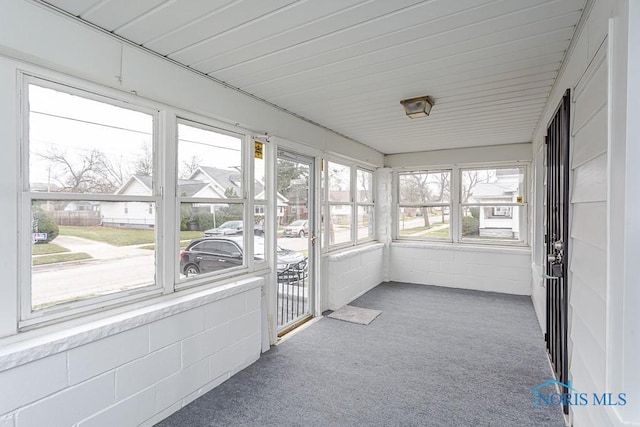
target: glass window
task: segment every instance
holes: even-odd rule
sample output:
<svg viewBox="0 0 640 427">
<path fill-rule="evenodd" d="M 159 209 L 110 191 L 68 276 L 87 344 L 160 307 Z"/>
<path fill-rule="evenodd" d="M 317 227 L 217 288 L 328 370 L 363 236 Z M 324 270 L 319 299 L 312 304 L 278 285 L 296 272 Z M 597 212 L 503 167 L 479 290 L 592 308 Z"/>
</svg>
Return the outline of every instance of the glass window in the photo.
<svg viewBox="0 0 640 427">
<path fill-rule="evenodd" d="M 373 196 L 373 172 L 357 169 L 357 203 L 372 203 L 374 199 Z"/>
<path fill-rule="evenodd" d="M 398 233 L 399 237 L 424 238 L 446 240 L 451 240 L 450 222 L 451 202 L 451 171 L 421 171 L 400 173 L 398 177 Z"/>
<path fill-rule="evenodd" d="M 371 239 L 375 236 L 374 223 L 374 207 L 370 205 L 364 205 L 366 206 L 359 205 L 357 211 L 358 215 L 357 220 L 357 238 L 359 241 L 367 239 Z"/>
<path fill-rule="evenodd" d="M 178 191 L 180 207 L 180 238 L 179 279 L 186 280 L 197 275 L 219 273 L 233 267 L 246 266 L 246 258 L 242 249 L 246 218 L 244 214 L 247 201 L 243 185 L 243 137 L 220 129 L 190 122 L 179 122 L 178 127 Z M 203 237 L 209 239 L 229 239 L 240 246 L 235 259 L 202 259 L 192 256 L 193 242 Z M 254 195 L 264 194 L 264 185 L 255 180 Z M 216 242 L 216 247 L 227 246 L 228 243 Z M 261 229 L 256 223 L 254 229 L 259 228 L 258 235 Z"/>
<path fill-rule="evenodd" d="M 374 203 L 373 172 L 361 169 L 357 169 L 356 174 L 356 200 L 357 208 L 356 237 L 358 241 L 373 239 L 375 235 L 374 224 Z"/>
<path fill-rule="evenodd" d="M 342 245 L 352 243 L 352 235 L 351 230 L 353 211 L 353 202 L 351 194 L 351 167 L 330 161 L 327 164 L 327 170 L 328 198 L 330 206 L 329 211 L 329 245 Z"/>
<path fill-rule="evenodd" d="M 450 170 L 398 172 L 397 177 L 397 234 L 398 238 L 417 239 L 438 239 L 456 242 L 493 243 L 525 243 L 527 232 L 527 205 L 525 201 L 526 185 L 526 167 L 522 166 L 507 167 L 462 168 L 454 167 Z M 453 172 L 459 178 L 455 196 L 456 204 L 453 203 L 451 179 Z M 452 231 L 451 224 L 456 226 L 454 234 Z"/>
<path fill-rule="evenodd" d="M 49 307 L 98 298 L 156 285 L 156 260 L 155 243 L 156 205 L 160 200 L 155 191 L 153 138 L 154 118 L 152 114 L 116 105 L 112 100 L 48 83 L 28 84 L 28 129 L 27 134 L 28 172 L 28 189 L 24 195 L 30 200 L 31 236 L 29 240 L 31 264 L 30 283 L 26 284 L 23 318 Z"/>
<path fill-rule="evenodd" d="M 330 245 L 339 245 L 351 242 L 352 204 L 336 204 L 330 206 Z"/>
<path fill-rule="evenodd" d="M 513 168 L 499 168 L 465 169 L 461 171 L 461 205 L 460 209 L 461 223 L 461 240 L 512 241 L 517 242 L 525 240 L 522 231 L 526 231 L 526 210 L 523 203 L 525 191 L 525 167 L 515 167 Z"/>
<path fill-rule="evenodd" d="M 326 187 L 328 211 L 328 240 L 329 246 L 345 246 L 349 244 L 353 245 L 372 240 L 375 236 L 374 213 L 375 209 L 374 200 L 374 183 L 373 172 L 359 167 L 346 165 L 326 160 L 326 176 Z M 324 221 L 322 227 L 323 232 L 325 226 Z M 325 208 L 323 205 L 323 219 Z"/>
<path fill-rule="evenodd" d="M 352 201 L 351 196 L 351 167 L 332 162 L 328 162 L 328 186 L 329 202 L 344 202 L 349 203 Z"/>
</svg>

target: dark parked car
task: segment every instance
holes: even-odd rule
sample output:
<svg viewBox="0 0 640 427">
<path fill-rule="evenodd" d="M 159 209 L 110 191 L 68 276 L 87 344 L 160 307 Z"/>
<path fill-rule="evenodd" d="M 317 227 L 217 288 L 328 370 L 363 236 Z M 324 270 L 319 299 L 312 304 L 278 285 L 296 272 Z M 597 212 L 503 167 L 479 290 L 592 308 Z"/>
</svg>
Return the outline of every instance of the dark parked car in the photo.
<svg viewBox="0 0 640 427">
<path fill-rule="evenodd" d="M 227 221 L 222 224 L 216 228 L 205 230 L 204 233 L 206 237 L 220 236 L 237 235 L 243 235 L 243 220 L 235 220 L 233 221 Z M 260 236 L 264 234 L 264 230 L 263 226 L 259 224 L 254 224 L 254 235 Z"/>
<path fill-rule="evenodd" d="M 219 236 L 217 237 L 206 237 L 195 239 L 180 253 L 180 272 L 187 276 L 213 272 L 243 265 L 243 248 L 244 238 L 240 236 Z M 303 268 L 306 272 L 306 259 L 301 253 L 277 247 L 277 267 L 278 273 L 296 271 Z M 264 260 L 264 237 L 255 237 L 254 243 L 255 259 Z"/>
</svg>

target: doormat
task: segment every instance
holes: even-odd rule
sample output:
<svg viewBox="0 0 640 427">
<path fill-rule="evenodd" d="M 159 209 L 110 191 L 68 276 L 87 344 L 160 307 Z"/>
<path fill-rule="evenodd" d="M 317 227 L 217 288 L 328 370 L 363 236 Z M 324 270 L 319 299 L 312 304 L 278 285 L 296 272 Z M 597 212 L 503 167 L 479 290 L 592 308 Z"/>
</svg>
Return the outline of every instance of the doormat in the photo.
<svg viewBox="0 0 640 427">
<path fill-rule="evenodd" d="M 335 311 L 327 317 L 358 324 L 367 325 L 371 323 L 376 318 L 381 314 L 381 311 L 363 308 L 347 305 L 345 305 Z"/>
</svg>

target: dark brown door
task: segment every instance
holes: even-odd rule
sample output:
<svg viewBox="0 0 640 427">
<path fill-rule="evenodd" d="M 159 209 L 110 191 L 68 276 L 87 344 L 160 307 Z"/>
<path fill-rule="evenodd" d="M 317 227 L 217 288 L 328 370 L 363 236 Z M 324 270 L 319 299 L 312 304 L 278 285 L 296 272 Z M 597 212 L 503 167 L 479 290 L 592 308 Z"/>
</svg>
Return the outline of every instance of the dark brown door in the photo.
<svg viewBox="0 0 640 427">
<path fill-rule="evenodd" d="M 567 322 L 568 310 L 567 274 L 568 264 L 567 258 L 569 238 L 568 230 L 569 220 L 569 188 L 570 166 L 569 158 L 570 126 L 570 90 L 567 90 L 547 131 L 546 141 L 547 147 L 547 168 L 546 231 L 545 242 L 547 259 L 546 266 L 546 346 L 558 381 L 567 384 L 568 374 Z M 564 411 L 568 414 L 568 406 L 565 404 Z M 569 392 L 565 387 L 563 393 Z"/>
</svg>

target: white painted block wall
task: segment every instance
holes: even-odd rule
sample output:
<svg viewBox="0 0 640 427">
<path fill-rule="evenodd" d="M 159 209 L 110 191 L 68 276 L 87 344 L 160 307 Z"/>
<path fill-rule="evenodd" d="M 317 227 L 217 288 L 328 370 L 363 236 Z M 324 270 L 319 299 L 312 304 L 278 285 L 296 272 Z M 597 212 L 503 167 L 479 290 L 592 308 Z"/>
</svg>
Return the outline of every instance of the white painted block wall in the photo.
<svg viewBox="0 0 640 427">
<path fill-rule="evenodd" d="M 380 242 L 371 245 L 323 257 L 323 263 L 327 264 L 328 275 L 325 279 L 325 285 L 327 289 L 327 306 L 322 308 L 334 310 L 354 300 L 379 284 L 383 281 L 384 247 Z"/>
<path fill-rule="evenodd" d="M 106 334 L 110 336 L 75 347 L 68 345 L 73 339 L 64 340 L 67 349 L 58 352 L 50 348 L 51 355 L 23 364 L 4 351 L 0 358 L 0 410 L 0 426 L 22 427 L 61 426 L 133 426 L 154 424 L 218 385 L 259 358 L 261 347 L 261 280 L 255 279 L 249 289 L 115 334 L 109 334 L 109 329 L 119 329 L 117 322 L 94 334 Z M 206 300 L 191 299 L 190 306 Z M 154 316 L 153 310 L 142 317 Z"/>
<path fill-rule="evenodd" d="M 530 295 L 531 287 L 531 257 L 529 248 L 508 248 L 468 247 L 460 245 L 429 245 L 422 243 L 399 242 L 391 244 L 390 251 L 391 281 L 413 283 L 521 295 Z"/>
</svg>

